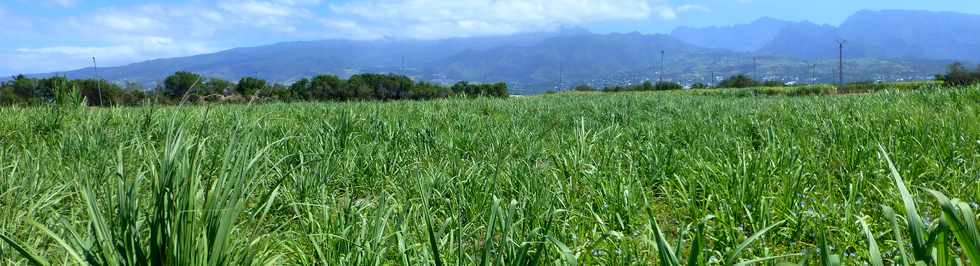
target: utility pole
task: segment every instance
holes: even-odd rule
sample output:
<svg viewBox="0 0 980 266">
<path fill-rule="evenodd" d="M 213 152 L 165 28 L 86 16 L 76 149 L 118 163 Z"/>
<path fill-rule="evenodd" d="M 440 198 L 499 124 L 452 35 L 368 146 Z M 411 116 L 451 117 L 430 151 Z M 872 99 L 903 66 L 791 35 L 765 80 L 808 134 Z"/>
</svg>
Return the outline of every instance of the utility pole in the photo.
<svg viewBox="0 0 980 266">
<path fill-rule="evenodd" d="M 815 73 L 817 64 L 813 64 L 811 65 L 810 78 L 810 84 L 816 84 Z"/>
<path fill-rule="evenodd" d="M 661 64 L 659 74 L 659 78 L 658 83 L 663 81 L 664 67 L 664 63 L 665 51 L 663 50 L 661 50 Z"/>
<path fill-rule="evenodd" d="M 99 98 L 99 106 L 103 105 L 103 99 L 101 87 L 101 78 L 99 77 L 96 59 L 95 57 L 92 57 L 93 65 L 93 69 L 94 69 L 97 87 L 98 94 Z"/>
<path fill-rule="evenodd" d="M 757 57 L 753 57 L 753 70 L 752 79 L 758 81 L 757 70 Z"/>
<path fill-rule="evenodd" d="M 837 41 L 839 48 L 839 72 L 838 89 L 843 88 L 844 84 L 843 63 L 843 54 L 844 44 L 848 41 L 844 40 L 837 40 Z"/>
<path fill-rule="evenodd" d="M 560 92 L 563 88 L 563 62 L 560 58 L 559 61 L 559 73 L 558 88 L 555 89 Z"/>
</svg>

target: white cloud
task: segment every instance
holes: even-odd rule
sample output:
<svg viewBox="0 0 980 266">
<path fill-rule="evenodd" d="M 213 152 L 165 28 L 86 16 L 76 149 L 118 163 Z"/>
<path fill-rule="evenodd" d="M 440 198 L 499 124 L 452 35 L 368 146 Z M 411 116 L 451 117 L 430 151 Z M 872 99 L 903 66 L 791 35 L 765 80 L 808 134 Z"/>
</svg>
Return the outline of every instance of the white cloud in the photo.
<svg viewBox="0 0 980 266">
<path fill-rule="evenodd" d="M 320 20 L 307 9 L 311 5 L 321 4 L 320 0 L 220 0 L 212 3 L 193 1 L 182 4 L 169 3 L 103 7 L 81 14 L 52 21 L 48 18 L 33 17 L 21 20 L 0 10 L 0 16 L 6 24 L 0 28 L 0 34 L 21 37 L 34 33 L 50 40 L 40 45 L 7 46 L 7 51 L 0 50 L 0 71 L 15 73 L 31 73 L 80 68 L 90 65 L 91 56 L 97 57 L 102 65 L 117 65 L 158 58 L 184 56 L 216 51 L 224 47 L 217 45 L 227 38 L 247 34 L 283 33 L 292 36 L 312 36 L 306 32 L 297 32 L 301 24 L 315 24 L 321 30 Z M 69 4 L 75 4 L 82 0 L 56 0 Z M 40 27 L 31 27 L 31 21 L 38 22 Z"/>
<path fill-rule="evenodd" d="M 218 49 L 208 44 L 214 41 L 216 31 L 221 27 L 222 15 L 210 9 L 194 6 L 147 4 L 119 8 L 113 7 L 98 9 L 90 13 L 39 24 L 33 31 L 49 39 L 47 45 L 24 46 L 14 47 L 7 51 L 0 51 L 0 70 L 12 73 L 35 73 L 82 68 L 91 65 L 91 57 L 97 57 L 101 65 L 105 66 L 126 64 L 149 59 L 182 56 L 211 52 Z M 51 40 L 50 36 L 61 36 Z"/>
<path fill-rule="evenodd" d="M 619 21 L 670 20 L 689 12 L 709 12 L 707 8 L 691 4 L 675 5 L 680 0 L 356 0 L 342 3 L 326 0 L 221 0 L 207 1 L 194 0 L 178 3 L 166 2 L 154 4 L 110 5 L 66 18 L 20 17 L 0 10 L 0 19 L 5 23 L 0 32 L 4 36 L 15 36 L 13 41 L 0 51 L 0 66 L 16 65 L 18 71 L 39 72 L 88 66 L 91 57 L 96 56 L 106 65 L 129 63 L 150 58 L 181 56 L 214 51 L 222 46 L 215 43 L 240 43 L 243 35 L 251 35 L 251 41 L 268 39 L 268 41 L 331 38 L 356 39 L 378 39 L 388 37 L 426 39 L 509 34 L 513 33 L 554 29 L 564 25 L 586 25 L 598 22 Z M 31 3 L 69 7 L 78 6 L 84 0 L 35 0 Z M 19 41 L 15 38 L 48 40 L 20 46 L 10 46 Z"/>
<path fill-rule="evenodd" d="M 291 12 L 290 7 L 270 2 L 254 1 L 236 1 L 234 2 L 222 2 L 219 6 L 223 9 L 232 13 L 236 14 L 254 16 L 285 17 L 290 15 Z"/>
<path fill-rule="evenodd" d="M 224 0 L 217 3 L 218 8 L 223 12 L 225 16 L 234 19 L 233 23 L 245 24 L 251 26 L 256 26 L 283 32 L 292 32 L 297 31 L 297 25 L 316 17 L 306 7 L 306 6 L 319 4 L 319 0 L 268 0 L 264 1 L 254 0 Z"/>
<path fill-rule="evenodd" d="M 94 21 L 99 25 L 109 30 L 120 31 L 127 31 L 131 32 L 140 31 L 158 30 L 166 27 L 166 24 L 152 17 L 144 16 L 126 12 L 113 12 L 99 14 L 94 17 Z"/>
<path fill-rule="evenodd" d="M 370 27 L 381 29 L 387 35 L 428 39 L 463 36 L 512 33 L 522 31 L 545 29 L 567 24 L 583 24 L 600 21 L 619 20 L 638 20 L 648 18 L 654 9 L 649 0 L 539 0 L 535 1 L 521 0 L 461 0 L 451 1 L 429 0 L 365 0 L 362 1 L 330 5 L 330 9 L 337 14 L 350 17 L 359 22 L 359 29 Z"/>
<path fill-rule="evenodd" d="M 468 36 L 506 34 L 525 31 L 553 29 L 562 25 L 583 25 L 596 22 L 611 21 L 639 21 L 653 18 L 667 20 L 676 19 L 681 13 L 694 12 L 708 12 L 707 8 L 693 4 L 673 5 L 667 0 L 457 0 L 453 1 L 435 0 L 364 0 L 347 3 L 331 4 L 330 11 L 345 18 L 347 22 L 339 25 L 325 25 L 329 29 L 340 32 L 348 31 L 357 36 L 386 36 L 427 39 Z"/>
<path fill-rule="evenodd" d="M 47 7 L 54 7 L 71 8 L 77 6 L 83 0 L 16 0 L 17 2 L 24 3 L 36 4 Z"/>
<path fill-rule="evenodd" d="M 677 6 L 673 6 L 665 4 L 657 6 L 656 10 L 658 15 L 661 19 L 670 20 L 676 19 L 679 15 L 683 13 L 694 12 L 709 12 L 711 11 L 707 8 L 699 5 L 687 4 Z"/>
<path fill-rule="evenodd" d="M 677 10 L 681 12 L 711 12 L 709 11 L 711 10 L 706 7 L 698 5 L 688 4 L 684 4 L 686 5 L 681 5 L 676 7 L 676 11 Z"/>
<path fill-rule="evenodd" d="M 81 1 L 82 0 L 47 0 L 44 2 L 51 4 L 51 5 L 55 5 L 63 7 L 74 7 L 77 3 Z"/>
<path fill-rule="evenodd" d="M 119 65 L 141 60 L 172 57 L 211 52 L 216 50 L 201 42 L 195 42 L 177 41 L 167 37 L 153 36 L 147 36 L 133 39 L 127 42 L 104 46 L 55 46 L 36 48 L 20 48 L 8 53 L 0 53 L 0 65 L 6 66 L 5 71 L 16 73 L 36 73 L 54 70 L 70 70 L 91 66 L 91 57 L 96 57 L 101 65 Z M 52 61 L 51 58 L 58 58 Z"/>
<path fill-rule="evenodd" d="M 328 33 L 324 34 L 328 38 L 344 38 L 358 40 L 367 40 L 383 38 L 384 36 L 384 30 L 367 27 L 354 21 L 343 19 L 321 19 L 320 24 L 327 29 Z"/>
<path fill-rule="evenodd" d="M 191 43 L 177 42 L 170 38 L 157 36 L 149 36 L 132 40 L 131 42 L 123 44 L 110 46 L 58 46 L 38 48 L 25 48 L 15 49 L 16 52 L 28 54 L 49 54 L 77 58 L 79 57 L 83 58 L 98 57 L 108 61 L 117 61 L 132 57 L 165 56 L 171 54 L 182 54 L 186 52 L 202 52 L 207 50 L 203 45 L 196 43 Z"/>
<path fill-rule="evenodd" d="M 62 33 L 78 35 L 86 39 L 103 40 L 124 40 L 137 39 L 149 36 L 162 36 L 182 39 L 213 38 L 213 33 L 220 28 L 225 27 L 223 14 L 202 6 L 190 5 L 169 5 L 147 4 L 120 8 L 111 7 L 96 10 L 91 13 L 68 18 L 58 27 L 65 27 L 70 31 Z"/>
<path fill-rule="evenodd" d="M 0 33 L 11 36 L 17 36 L 34 35 L 32 31 L 34 27 L 34 23 L 29 19 L 15 14 L 11 14 L 1 7 L 0 8 L 0 21 L 3 21 L 4 25 L 0 27 Z"/>
</svg>

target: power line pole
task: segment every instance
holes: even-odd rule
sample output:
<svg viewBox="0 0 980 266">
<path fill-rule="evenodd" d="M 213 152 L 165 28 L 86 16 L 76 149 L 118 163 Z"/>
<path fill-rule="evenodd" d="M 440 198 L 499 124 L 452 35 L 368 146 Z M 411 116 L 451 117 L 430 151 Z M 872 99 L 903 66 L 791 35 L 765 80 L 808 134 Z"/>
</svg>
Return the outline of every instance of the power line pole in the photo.
<svg viewBox="0 0 980 266">
<path fill-rule="evenodd" d="M 758 79 L 757 70 L 757 57 L 753 57 L 753 70 L 752 79 L 755 80 L 760 80 Z"/>
<path fill-rule="evenodd" d="M 98 94 L 99 98 L 99 106 L 103 105 L 103 99 L 101 87 L 101 78 L 99 77 L 97 64 L 96 59 L 95 57 L 92 57 L 93 65 L 93 69 L 94 69 L 97 87 Z"/>
<path fill-rule="evenodd" d="M 815 73 L 817 64 L 813 64 L 811 65 L 810 78 L 810 84 L 816 84 Z"/>
<path fill-rule="evenodd" d="M 664 63 L 665 51 L 663 50 L 661 50 L 661 64 L 659 74 L 659 78 L 658 82 L 663 82 L 664 68 Z"/>
<path fill-rule="evenodd" d="M 844 86 L 843 61 L 843 54 L 844 44 L 848 41 L 844 40 L 837 40 L 837 41 L 839 48 L 839 72 L 838 89 L 842 88 Z"/>
<path fill-rule="evenodd" d="M 555 89 L 558 91 L 562 91 L 563 87 L 563 62 L 560 58 L 559 61 L 559 73 L 558 88 Z"/>
</svg>

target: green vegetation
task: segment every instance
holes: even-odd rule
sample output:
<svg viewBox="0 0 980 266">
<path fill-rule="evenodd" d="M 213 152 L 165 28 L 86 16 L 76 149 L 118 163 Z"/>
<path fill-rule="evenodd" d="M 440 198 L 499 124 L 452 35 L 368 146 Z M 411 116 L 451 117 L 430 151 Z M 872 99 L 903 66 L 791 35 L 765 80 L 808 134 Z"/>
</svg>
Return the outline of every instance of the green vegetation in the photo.
<svg viewBox="0 0 980 266">
<path fill-rule="evenodd" d="M 61 77 L 34 79 L 23 76 L 16 76 L 12 81 L 0 83 L 0 106 L 21 105 L 37 105 L 51 103 L 57 90 L 70 89 L 78 89 L 89 106 L 136 106 L 150 104 L 170 104 L 212 102 L 241 103 L 259 101 L 272 102 L 323 101 L 422 100 L 445 98 L 458 95 L 472 97 L 509 97 L 507 83 L 473 84 L 460 82 L 450 87 L 423 82 L 416 82 L 405 76 L 390 74 L 357 74 L 346 80 L 330 75 L 323 75 L 308 79 L 302 79 L 288 86 L 280 84 L 271 84 L 264 80 L 252 77 L 245 77 L 234 83 L 221 79 L 204 77 L 195 73 L 180 71 L 166 78 L 159 87 L 149 93 L 136 84 L 127 84 L 126 89 L 103 80 L 71 80 Z"/>
<path fill-rule="evenodd" d="M 980 65 L 973 71 L 968 70 L 962 63 L 956 62 L 947 67 L 947 73 L 944 75 L 937 75 L 936 80 L 944 82 L 946 85 L 955 86 L 959 86 L 970 85 L 980 83 Z"/>
<path fill-rule="evenodd" d="M 429 101 L 319 103 L 85 108 L 77 90 L 56 92 L 56 105 L 0 108 L 0 264 L 167 265 L 263 265 L 267 264 L 378 265 L 692 265 L 801 264 L 942 265 L 976 265 L 980 251 L 975 212 L 980 195 L 977 177 L 980 159 L 980 86 L 912 91 L 893 90 L 843 97 L 743 97 L 740 90 L 712 90 L 614 93 L 571 93 L 503 99 L 458 97 Z M 326 79 L 305 84 L 329 84 L 338 80 Z"/>
<path fill-rule="evenodd" d="M 720 82 L 716 87 L 723 88 L 746 88 L 760 86 L 761 84 L 760 82 L 756 81 L 749 77 L 744 75 L 735 75 L 727 78 Z"/>
<path fill-rule="evenodd" d="M 731 76 L 719 82 L 716 87 L 721 88 L 740 88 L 763 87 L 781 87 L 786 86 L 786 82 L 777 80 L 757 81 L 745 75 L 740 74 L 738 75 Z M 702 84 L 702 88 L 707 87 Z"/>
<path fill-rule="evenodd" d="M 622 85 L 607 87 L 602 90 L 605 92 L 613 92 L 636 91 L 660 91 L 677 90 L 681 90 L 685 88 L 682 85 L 674 82 L 664 81 L 658 81 L 657 83 L 653 83 L 649 81 L 646 81 L 640 84 L 629 86 L 620 86 Z M 577 91 L 581 91 L 580 88 L 576 88 Z"/>
<path fill-rule="evenodd" d="M 726 88 L 704 89 L 692 90 L 687 93 L 698 95 L 722 95 L 738 97 L 769 96 L 808 96 L 829 95 L 852 94 L 861 94 L 888 91 L 901 91 L 940 90 L 948 88 L 943 86 L 942 82 L 934 81 L 919 81 L 915 82 L 877 83 L 852 83 L 848 84 L 843 88 L 839 88 L 835 85 L 822 84 L 812 85 L 782 86 L 739 88 Z"/>
<path fill-rule="evenodd" d="M 71 80 L 61 77 L 55 77 L 44 79 L 33 79 L 20 75 L 9 81 L 0 83 L 0 106 L 19 105 L 34 105 L 48 103 L 54 99 L 58 89 L 76 88 L 82 96 L 88 99 L 88 105 L 95 106 L 120 105 L 133 105 L 140 104 L 148 95 L 141 89 L 126 89 L 103 80 Z"/>
</svg>

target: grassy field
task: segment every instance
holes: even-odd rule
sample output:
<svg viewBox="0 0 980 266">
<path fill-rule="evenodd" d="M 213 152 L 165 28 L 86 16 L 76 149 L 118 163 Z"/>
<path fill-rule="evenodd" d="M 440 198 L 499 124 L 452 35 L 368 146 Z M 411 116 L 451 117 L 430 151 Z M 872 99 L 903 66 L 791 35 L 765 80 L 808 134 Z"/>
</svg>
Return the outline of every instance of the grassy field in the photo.
<svg viewBox="0 0 980 266">
<path fill-rule="evenodd" d="M 290 104 L 140 108 L 0 108 L 0 265 L 26 264 L 173 265 L 317 264 L 324 265 L 649 265 L 689 265 L 786 262 L 816 265 L 856 264 L 889 265 L 915 261 L 943 265 L 976 263 L 979 238 L 975 229 L 980 159 L 980 87 L 838 96 L 786 97 L 672 92 L 563 94 L 503 99 L 454 99 L 425 102 Z M 942 195 L 963 200 L 944 201 Z"/>
</svg>

